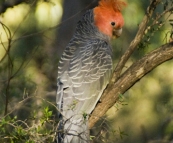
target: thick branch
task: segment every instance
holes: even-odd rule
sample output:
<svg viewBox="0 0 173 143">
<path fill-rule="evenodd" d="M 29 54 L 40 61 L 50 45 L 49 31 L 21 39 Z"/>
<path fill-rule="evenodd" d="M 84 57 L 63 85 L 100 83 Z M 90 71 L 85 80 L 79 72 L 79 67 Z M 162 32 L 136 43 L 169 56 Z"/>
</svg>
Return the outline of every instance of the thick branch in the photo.
<svg viewBox="0 0 173 143">
<path fill-rule="evenodd" d="M 116 102 L 117 101 L 120 94 L 123 94 L 139 80 L 149 72 L 162 63 L 173 58 L 173 42 L 164 45 L 158 48 L 145 56 L 141 59 L 139 60 L 131 66 L 129 68 L 118 80 L 115 84 L 113 84 L 107 88 L 103 94 L 102 98 L 100 103 L 98 103 L 91 116 L 89 120 L 89 127 L 92 128 L 95 123 L 107 112 L 109 108 L 113 106 Z"/>
</svg>

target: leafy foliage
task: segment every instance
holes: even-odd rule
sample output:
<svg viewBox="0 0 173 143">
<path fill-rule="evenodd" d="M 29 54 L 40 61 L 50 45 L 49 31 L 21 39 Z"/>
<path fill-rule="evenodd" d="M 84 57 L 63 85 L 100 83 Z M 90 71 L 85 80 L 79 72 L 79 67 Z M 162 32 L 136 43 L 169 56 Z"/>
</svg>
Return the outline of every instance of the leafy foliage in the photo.
<svg viewBox="0 0 173 143">
<path fill-rule="evenodd" d="M 20 143 L 22 142 L 29 143 L 35 143 L 48 142 L 52 142 L 55 140 L 55 136 L 56 128 L 55 130 L 56 124 L 55 119 L 52 114 L 52 110 L 51 112 L 48 106 L 43 109 L 43 115 L 39 117 L 36 111 L 33 111 L 33 117 L 32 115 L 29 119 L 23 120 L 18 119 L 17 116 L 13 117 L 13 118 L 10 116 L 9 115 L 1 118 L 0 121 L 0 142 Z"/>
</svg>

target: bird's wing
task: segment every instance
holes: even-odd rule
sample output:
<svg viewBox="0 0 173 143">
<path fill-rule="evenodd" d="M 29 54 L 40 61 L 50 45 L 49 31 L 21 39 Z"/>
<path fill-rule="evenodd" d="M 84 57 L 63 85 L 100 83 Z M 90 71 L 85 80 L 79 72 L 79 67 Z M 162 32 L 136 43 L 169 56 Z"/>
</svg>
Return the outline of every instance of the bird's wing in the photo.
<svg viewBox="0 0 173 143">
<path fill-rule="evenodd" d="M 62 106 L 63 108 L 64 116 L 67 112 L 71 112 L 67 110 L 70 110 L 75 111 L 75 113 L 84 112 L 88 114 L 94 109 L 95 105 L 100 97 L 98 97 L 103 91 L 108 83 L 112 72 L 112 68 L 111 47 L 104 41 L 98 40 L 94 40 L 85 45 L 79 45 L 75 46 L 72 44 L 66 48 L 59 63 L 58 74 L 58 87 L 57 100 L 58 104 Z M 63 106 L 61 105 L 63 102 Z M 81 47 L 76 47 L 79 46 Z M 71 116 L 66 116 L 69 117 Z"/>
<path fill-rule="evenodd" d="M 74 129 L 71 124 L 81 125 L 81 121 L 83 123 L 87 115 L 91 113 L 108 83 L 112 72 L 112 63 L 111 52 L 112 54 L 111 48 L 107 42 L 100 40 L 92 40 L 89 42 L 87 42 L 87 45 L 85 44 L 70 43 L 65 50 L 59 63 L 58 74 L 58 81 L 57 102 L 58 106 L 63 116 L 64 120 L 70 121 L 65 126 L 66 129 L 69 128 L 69 130 Z"/>
</svg>

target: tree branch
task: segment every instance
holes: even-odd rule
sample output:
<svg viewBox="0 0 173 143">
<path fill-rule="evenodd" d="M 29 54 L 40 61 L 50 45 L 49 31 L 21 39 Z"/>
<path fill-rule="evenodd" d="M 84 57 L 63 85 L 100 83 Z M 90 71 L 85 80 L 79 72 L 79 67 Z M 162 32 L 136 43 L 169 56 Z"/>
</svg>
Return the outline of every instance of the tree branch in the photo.
<svg viewBox="0 0 173 143">
<path fill-rule="evenodd" d="M 150 19 L 151 18 L 156 7 L 160 2 L 160 0 L 152 0 L 152 1 L 148 7 L 145 15 L 140 25 L 139 26 L 138 32 L 137 33 L 133 41 L 131 42 L 129 47 L 123 55 L 120 60 L 117 64 L 117 65 L 113 74 L 113 77 L 111 81 L 113 84 L 118 79 L 125 64 L 136 48 L 137 46 L 140 42 L 142 38 L 147 27 L 147 25 Z"/>
<path fill-rule="evenodd" d="M 109 108 L 113 106 L 116 102 L 117 101 L 120 94 L 123 94 L 139 80 L 144 76 L 151 71 L 156 67 L 166 61 L 173 59 L 173 42 L 163 45 L 155 50 L 146 55 L 141 59 L 136 62 L 128 68 L 128 69 L 117 81 L 117 82 L 109 86 L 108 87 L 103 94 L 100 104 L 99 102 L 96 107 L 92 113 L 90 118 L 89 119 L 89 127 L 92 128 L 95 123 L 107 112 Z"/>
</svg>

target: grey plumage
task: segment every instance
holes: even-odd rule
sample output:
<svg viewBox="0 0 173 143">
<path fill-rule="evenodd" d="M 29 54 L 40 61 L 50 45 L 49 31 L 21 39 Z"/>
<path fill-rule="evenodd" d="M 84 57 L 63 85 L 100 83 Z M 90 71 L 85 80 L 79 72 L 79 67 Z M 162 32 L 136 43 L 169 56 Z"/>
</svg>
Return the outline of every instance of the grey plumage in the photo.
<svg viewBox="0 0 173 143">
<path fill-rule="evenodd" d="M 58 71 L 58 87 L 56 101 L 60 112 L 59 116 L 61 121 L 59 126 L 59 130 L 63 131 L 58 136 L 57 143 L 85 143 L 89 142 L 89 133 L 87 119 L 88 121 L 88 115 L 91 113 L 108 83 L 112 72 L 112 50 L 110 45 L 110 41 L 109 37 L 99 32 L 97 28 L 95 27 L 93 19 L 93 10 L 88 10 L 84 15 L 80 21 L 78 22 L 76 30 L 74 35 L 70 42 L 65 49 L 59 62 Z"/>
</svg>

